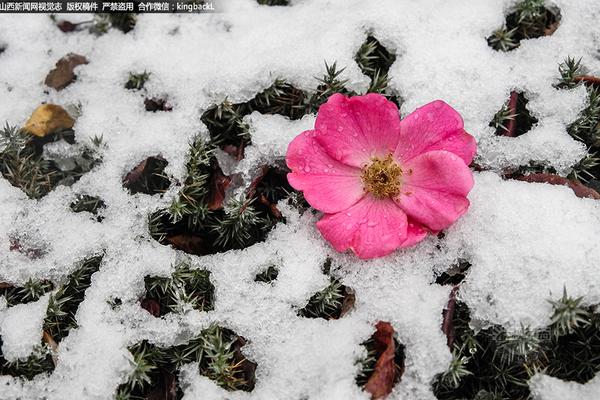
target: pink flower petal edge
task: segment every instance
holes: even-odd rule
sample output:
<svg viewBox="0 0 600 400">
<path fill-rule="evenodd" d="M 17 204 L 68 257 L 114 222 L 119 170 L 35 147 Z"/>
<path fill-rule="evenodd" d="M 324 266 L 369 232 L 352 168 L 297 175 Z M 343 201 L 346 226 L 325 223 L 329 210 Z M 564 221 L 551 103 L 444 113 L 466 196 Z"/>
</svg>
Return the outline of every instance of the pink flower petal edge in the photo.
<svg viewBox="0 0 600 400">
<path fill-rule="evenodd" d="M 370 196 L 365 196 L 362 200 L 345 211 L 333 214 L 327 214 L 317 223 L 317 227 L 321 233 L 332 245 L 336 250 L 342 252 L 350 248 L 359 258 L 366 259 L 380 257 L 391 253 L 399 247 L 407 238 L 407 215 L 390 200 L 381 201 Z"/>
<path fill-rule="evenodd" d="M 397 159 L 405 162 L 422 153 L 435 150 L 443 150 L 451 152 L 461 157 L 465 164 L 470 164 L 476 152 L 476 140 L 464 130 L 463 120 L 459 113 L 443 101 L 436 100 L 417 109 L 406 117 L 400 123 L 400 137 L 395 153 Z"/>
<path fill-rule="evenodd" d="M 398 107 L 383 96 L 374 93 L 361 96 L 356 96 L 348 98 L 340 94 L 334 94 L 320 108 L 315 122 L 316 140 L 327 152 L 331 157 L 345 164 L 360 168 L 373 156 L 384 156 L 395 151 L 398 145 L 400 134 L 400 121 Z"/>
<path fill-rule="evenodd" d="M 463 121 L 458 113 L 443 101 L 435 101 L 419 108 L 401 121 L 395 104 L 378 94 L 350 97 L 334 94 L 319 109 L 314 130 L 303 132 L 290 143 L 286 157 L 286 162 L 291 171 L 288 175 L 289 185 L 303 192 L 308 204 L 325 213 L 316 226 L 324 238 L 338 251 L 343 252 L 351 249 L 361 260 L 385 256 L 398 249 L 416 245 L 428 235 L 447 228 L 466 212 L 470 204 L 467 196 L 473 185 L 472 173 L 468 167 L 476 152 L 475 139 L 464 130 Z"/>
</svg>

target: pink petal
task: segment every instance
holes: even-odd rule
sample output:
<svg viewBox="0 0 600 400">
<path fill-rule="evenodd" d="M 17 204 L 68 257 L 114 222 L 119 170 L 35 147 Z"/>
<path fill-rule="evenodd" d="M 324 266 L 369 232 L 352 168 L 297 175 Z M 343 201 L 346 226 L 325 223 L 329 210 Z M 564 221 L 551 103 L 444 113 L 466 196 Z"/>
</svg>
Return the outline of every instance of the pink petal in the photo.
<svg viewBox="0 0 600 400">
<path fill-rule="evenodd" d="M 465 131 L 463 121 L 459 113 L 443 101 L 437 100 L 417 109 L 401 121 L 400 139 L 395 152 L 396 158 L 405 162 L 420 154 L 435 150 L 443 150 L 451 152 L 459 156 L 469 166 L 476 152 L 476 143 L 474 138 Z"/>
<path fill-rule="evenodd" d="M 421 241 L 425 238 L 427 234 L 427 230 L 420 224 L 415 222 L 408 218 L 407 235 L 407 239 L 401 244 L 400 248 L 405 248 L 413 246 Z"/>
<path fill-rule="evenodd" d="M 407 216 L 391 199 L 378 200 L 370 196 L 366 196 L 353 206 L 346 210 L 335 214 L 327 214 L 316 224 L 319 230 L 326 240 L 330 242 L 335 249 L 342 252 L 350 248 L 359 258 L 366 259 L 380 257 L 391 253 L 400 246 L 407 239 Z"/>
<path fill-rule="evenodd" d="M 289 144 L 286 157 L 286 163 L 292 172 L 288 174 L 288 181 L 293 188 L 304 192 L 304 197 L 312 207 L 327 213 L 334 213 L 349 208 L 364 196 L 364 192 L 359 169 L 345 165 L 331 158 L 315 140 L 313 131 L 306 131 L 299 135 Z"/>
<path fill-rule="evenodd" d="M 471 172 L 462 159 L 453 153 L 445 151 L 433 151 L 416 156 L 403 166 L 404 173 L 401 194 L 395 200 L 410 218 L 424 225 L 434 231 L 442 230 L 450 225 L 466 212 L 470 203 L 466 197 L 473 185 L 473 180 Z"/>
<path fill-rule="evenodd" d="M 400 119 L 398 110 L 395 104 L 388 100 L 382 95 L 372 93 L 362 96 L 356 96 L 348 98 L 340 94 L 334 94 L 320 107 L 315 124 L 315 128 L 318 134 L 316 139 L 332 157 L 343 163 L 357 167 L 362 167 L 373 156 L 385 156 L 394 152 L 398 143 L 400 131 Z"/>
</svg>

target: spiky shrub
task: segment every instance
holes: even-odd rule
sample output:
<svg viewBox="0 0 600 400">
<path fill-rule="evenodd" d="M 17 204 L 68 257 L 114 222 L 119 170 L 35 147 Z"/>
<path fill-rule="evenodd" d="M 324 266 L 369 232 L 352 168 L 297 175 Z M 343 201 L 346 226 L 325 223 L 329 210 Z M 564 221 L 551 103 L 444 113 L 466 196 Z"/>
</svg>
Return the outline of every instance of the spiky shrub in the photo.
<svg viewBox="0 0 600 400">
<path fill-rule="evenodd" d="M 141 72 L 143 73 L 137 73 L 129 72 L 129 77 L 125 84 L 125 88 L 131 90 L 139 90 L 143 89 L 145 84 L 149 79 L 151 74 L 146 71 Z"/>
<path fill-rule="evenodd" d="M 102 259 L 102 255 L 95 255 L 84 260 L 78 268 L 72 273 L 68 277 L 67 281 L 54 293 L 50 297 L 46 317 L 44 321 L 44 329 L 57 343 L 66 336 L 71 328 L 77 327 L 77 323 L 75 316 L 77 310 L 80 304 L 84 299 L 86 290 L 91 284 L 92 275 L 99 270 Z"/>
<path fill-rule="evenodd" d="M 535 38 L 542 36 L 551 34 L 555 30 L 560 19 L 560 14 L 558 10 L 551 7 L 547 7 L 544 0 L 522 0 L 518 2 L 507 16 L 504 27 L 496 30 L 487 40 L 490 47 L 500 51 L 509 51 L 518 47 L 521 40 Z"/>
<path fill-rule="evenodd" d="M 213 310 L 214 296 L 214 287 L 210 280 L 210 271 L 192 268 L 190 264 L 186 262 L 181 262 L 175 268 L 175 270 L 170 277 L 145 277 L 146 298 L 156 300 L 160 306 L 160 316 L 170 312 L 180 313 L 189 309 L 195 309 L 201 311 Z"/>
<path fill-rule="evenodd" d="M 341 311 L 345 291 L 346 287 L 337 279 L 332 278 L 328 286 L 313 295 L 309 300 L 305 307 L 299 310 L 298 314 L 301 316 L 311 318 L 322 318 L 327 319 L 338 318 Z"/>
<path fill-rule="evenodd" d="M 97 13 L 94 17 L 94 19 L 90 28 L 90 32 L 99 35 L 107 33 L 109 29 L 114 28 L 126 33 L 130 32 L 134 28 L 137 21 L 137 17 L 135 13 L 126 13 L 120 12 L 118 13 Z"/>
<path fill-rule="evenodd" d="M 44 159 L 43 154 L 43 146 L 47 143 L 63 139 L 71 144 L 75 144 L 74 132 L 69 129 L 56 131 L 42 138 L 30 134 L 7 123 L 4 128 L 0 130 L 0 173 L 8 182 L 24 191 L 30 198 L 39 199 L 51 191 L 55 187 L 60 184 L 70 185 L 77 181 L 81 176 L 92 169 L 101 160 L 98 150 L 100 143 L 89 146 L 80 146 L 81 154 L 68 160 L 75 167 L 63 168 L 55 161 Z"/>
<path fill-rule="evenodd" d="M 93 196 L 85 194 L 78 194 L 70 205 L 71 210 L 76 213 L 86 212 L 90 213 L 95 216 L 99 223 L 104 218 L 100 215 L 98 215 L 100 211 L 104 209 L 106 206 L 104 202 L 101 198 L 97 196 Z"/>
<path fill-rule="evenodd" d="M 501 326 L 495 325 L 475 333 L 470 327 L 470 311 L 464 303 L 457 302 L 452 320 L 456 334 L 453 350 L 453 361 L 446 372 L 437 376 L 433 384 L 434 392 L 438 399 L 455 399 L 459 398 L 472 399 L 488 398 L 495 399 L 530 399 L 528 383 L 529 378 L 538 371 L 565 380 L 584 383 L 593 378 L 600 369 L 600 315 L 593 306 L 584 306 L 582 298 L 571 298 L 565 291 L 561 298 L 551 302 L 553 309 L 550 325 L 544 329 L 534 330 L 523 326 L 520 331 L 510 334 Z M 455 373 L 458 365 L 461 373 Z"/>
<path fill-rule="evenodd" d="M 226 202 L 222 182 L 230 179 L 223 174 L 213 153 L 213 148 L 197 138 L 191 145 L 190 158 L 187 165 L 188 176 L 179 196 L 168 209 L 159 210 L 149 216 L 149 228 L 151 236 L 163 244 L 171 244 L 191 254 L 208 254 L 235 249 L 241 249 L 263 240 L 276 222 L 282 221 L 282 216 L 272 209 L 271 205 L 286 197 L 291 189 L 288 183 L 280 177 L 285 177 L 285 171 L 273 172 L 273 168 L 262 175 L 257 183 L 246 194 L 229 198 Z"/>
<path fill-rule="evenodd" d="M 494 116 L 489 126 L 496 128 L 495 134 L 501 136 L 519 137 L 529 131 L 538 121 L 530 112 L 527 106 L 529 101 L 523 92 L 512 91 L 509 99 Z"/>
<path fill-rule="evenodd" d="M 51 373 L 54 369 L 54 365 L 52 359 L 52 353 L 50 348 L 44 344 L 36 346 L 33 350 L 31 355 L 24 359 L 19 359 L 8 362 L 3 356 L 1 351 L 2 341 L 0 337 L 0 375 L 9 375 L 15 377 L 21 377 L 30 380 L 36 376 L 43 373 Z"/>
<path fill-rule="evenodd" d="M 36 280 L 31 278 L 22 285 L 24 286 L 17 287 L 10 285 L 4 285 L 4 287 L 0 287 L 0 296 L 4 296 L 8 306 L 36 301 L 45 294 L 52 290 L 54 286 L 51 281 L 43 280 Z"/>
<path fill-rule="evenodd" d="M 131 368 L 126 381 L 117 390 L 116 398 L 123 399 L 146 398 L 165 392 L 165 382 L 169 382 L 168 391 L 176 393 L 176 398 L 181 398 L 183 394 L 177 383 L 177 373 L 181 366 L 194 362 L 199 363 L 199 372 L 213 380 L 220 386 L 231 391 L 239 390 L 250 391 L 254 388 L 254 370 L 257 365 L 244 358 L 240 350 L 244 344 L 244 340 L 228 329 L 214 325 L 202 331 L 199 335 L 190 339 L 187 343 L 166 348 L 162 348 L 144 341 L 129 348 L 129 359 Z"/>
<path fill-rule="evenodd" d="M 277 279 L 279 272 L 278 268 L 274 265 L 269 265 L 268 267 L 256 275 L 254 280 L 257 282 L 268 283 L 270 283 Z"/>
<path fill-rule="evenodd" d="M 600 87 L 595 84 L 587 84 L 586 88 L 588 96 L 588 103 L 585 109 L 581 112 L 576 120 L 567 128 L 567 132 L 575 139 L 584 143 L 587 147 L 587 153 L 573 169 L 569 177 L 584 182 L 600 178 Z M 568 57 L 564 62 L 559 65 L 559 71 L 560 77 L 556 86 L 558 88 L 572 88 L 584 84 L 584 80 L 580 79 L 584 76 L 586 69 L 580 59 Z"/>
<path fill-rule="evenodd" d="M 2 341 L 0 337 L 0 375 L 8 375 L 30 379 L 42 373 L 49 373 L 54 370 L 53 351 L 52 346 L 61 341 L 68 333 L 70 329 L 77 326 L 75 316 L 78 307 L 84 297 L 85 291 L 89 286 L 91 281 L 91 275 L 98 270 L 101 260 L 101 256 L 93 256 L 83 261 L 77 270 L 67 277 L 67 281 L 60 285 L 56 291 L 51 294 L 43 325 L 43 339 L 40 345 L 36 346 L 31 355 L 26 358 L 8 362 L 1 353 Z M 10 288 L 2 294 L 6 295 L 9 305 L 36 300 L 52 289 L 53 285 L 50 281 L 39 281 L 29 280 L 23 287 L 15 288 Z"/>
<path fill-rule="evenodd" d="M 379 93 L 385 95 L 397 104 L 399 103 L 396 97 L 388 93 L 387 87 L 389 82 L 388 74 L 389 69 L 397 57 L 386 48 L 374 37 L 370 35 L 358 50 L 355 56 L 355 60 L 363 73 L 371 78 L 371 82 L 367 92 L 372 93 Z"/>
</svg>

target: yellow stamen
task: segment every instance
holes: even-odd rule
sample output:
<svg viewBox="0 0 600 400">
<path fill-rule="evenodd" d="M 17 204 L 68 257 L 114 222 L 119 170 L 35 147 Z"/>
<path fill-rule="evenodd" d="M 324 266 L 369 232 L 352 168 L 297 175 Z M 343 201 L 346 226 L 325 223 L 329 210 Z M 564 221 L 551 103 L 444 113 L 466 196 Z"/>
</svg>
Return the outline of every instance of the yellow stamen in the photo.
<svg viewBox="0 0 600 400">
<path fill-rule="evenodd" d="M 370 193 L 377 198 L 382 198 L 395 197 L 400 193 L 402 170 L 390 153 L 386 158 L 382 159 L 373 156 L 371 163 L 362 168 L 361 177 L 366 191 Z"/>
</svg>

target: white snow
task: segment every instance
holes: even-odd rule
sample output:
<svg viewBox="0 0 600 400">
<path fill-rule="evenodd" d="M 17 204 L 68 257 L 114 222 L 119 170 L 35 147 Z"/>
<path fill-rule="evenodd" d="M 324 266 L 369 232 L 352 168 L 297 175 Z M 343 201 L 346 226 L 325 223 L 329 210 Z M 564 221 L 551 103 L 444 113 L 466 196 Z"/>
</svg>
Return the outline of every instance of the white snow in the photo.
<svg viewBox="0 0 600 400">
<path fill-rule="evenodd" d="M 41 102 L 82 105 L 74 130 L 80 143 L 102 134 L 106 143 L 101 164 L 71 187 L 59 187 L 39 201 L 29 200 L 21 191 L 0 178 L 0 281 L 23 283 L 29 278 L 62 279 L 76 268 L 75 263 L 91 253 L 105 250 L 103 263 L 77 313 L 78 326 L 60 343 L 55 373 L 28 381 L 0 376 L 0 399 L 110 399 L 129 372 L 126 347 L 144 339 L 165 346 L 176 345 L 216 321 L 250 340 L 243 353 L 258 364 L 256 388 L 251 392 L 225 392 L 191 365 L 182 370 L 187 399 L 367 399 L 354 383 L 362 342 L 371 335 L 378 320 L 391 321 L 407 351 L 406 372 L 389 399 L 434 399 L 430 386 L 433 376 L 445 370 L 451 358 L 440 324 L 450 288 L 432 284 L 435 275 L 461 256 L 474 264 L 460 292 L 478 320 L 517 329 L 521 323 L 539 327 L 548 323 L 548 298 L 560 296 L 564 285 L 573 296 L 585 295 L 586 301 L 600 303 L 600 250 L 593 239 L 600 236 L 600 203 L 575 197 L 568 188 L 500 180 L 496 171 L 538 160 L 565 172 L 581 158 L 585 148 L 567 134 L 566 127 L 586 104 L 584 89 L 555 90 L 558 64 L 568 56 L 581 57 L 592 72 L 600 72 L 600 3 L 596 0 L 554 0 L 562 15 L 561 27 L 552 36 L 526 41 L 515 52 L 499 53 L 488 47 L 485 38 L 502 24 L 511 0 L 410 1 L 296 0 L 291 7 L 264 7 L 251 0 L 228 0 L 228 12 L 209 15 L 141 15 L 134 30 L 126 35 L 114 29 L 99 38 L 84 31 L 64 35 L 47 16 L 0 16 L 0 41 L 8 46 L 0 56 L 0 124 L 22 125 Z M 314 89 L 327 61 L 342 67 L 350 89 L 364 91 L 369 83 L 352 58 L 370 32 L 398 56 L 390 70 L 391 86 L 403 99 L 402 116 L 433 99 L 443 99 L 463 114 L 467 129 L 478 141 L 477 163 L 496 172 L 477 173 L 469 211 L 441 240 L 431 237 L 415 248 L 373 261 L 361 261 L 350 255 L 336 254 L 320 237 L 314 226 L 317 216 L 280 205 L 288 221 L 276 227 L 265 242 L 240 251 L 202 257 L 186 256 L 149 238 L 146 215 L 170 203 L 179 188 L 174 184 L 164 196 L 130 195 L 121 185 L 123 175 L 147 156 L 161 154 L 169 163 L 165 172 L 180 181 L 184 179 L 188 142 L 197 134 L 209 136 L 200 116 L 204 110 L 226 98 L 233 102 L 246 101 L 281 77 L 301 89 Z M 216 291 L 215 310 L 153 318 L 137 304 L 147 275 L 168 275 L 183 256 L 210 272 Z M 314 115 L 293 122 L 279 116 L 252 114 L 246 117 L 254 137 L 243 161 L 229 166 L 248 183 L 259 165 L 282 161 L 289 140 L 313 125 Z M 333 274 L 357 292 L 355 310 L 336 322 L 297 317 L 296 310 L 329 282 L 320 267 L 328 255 L 334 259 Z M 5 355 L 23 356 L 39 338 L 41 301 L 3 310 L 2 331 Z M 488 123 L 514 89 L 526 92 L 531 112 L 541 122 L 518 139 L 496 137 Z M 78 80 L 59 93 L 44 86 L 43 79 L 57 60 L 71 51 L 86 56 L 90 63 L 78 68 Z M 589 398 L 599 378 L 584 385 L 563 383 L 545 376 L 533 381 L 540 399 Z M 145 112 L 142 94 L 122 88 L 130 71 L 152 73 L 146 86 L 150 95 L 167 95 L 174 107 L 172 112 Z M 79 193 L 101 196 L 107 206 L 101 224 L 68 206 Z M 18 234 L 44 247 L 46 255 L 36 260 L 9 249 L 11 237 Z M 273 261 L 281 271 L 273 286 L 253 282 L 254 275 Z M 106 300 L 121 297 L 124 305 L 112 311 Z M 68 151 L 56 143 L 54 152 Z"/>
</svg>

